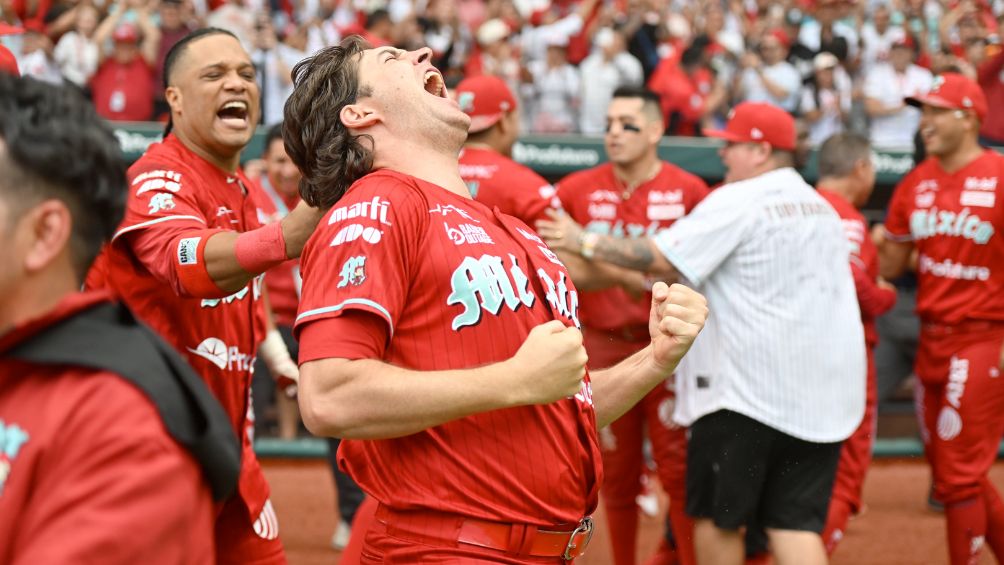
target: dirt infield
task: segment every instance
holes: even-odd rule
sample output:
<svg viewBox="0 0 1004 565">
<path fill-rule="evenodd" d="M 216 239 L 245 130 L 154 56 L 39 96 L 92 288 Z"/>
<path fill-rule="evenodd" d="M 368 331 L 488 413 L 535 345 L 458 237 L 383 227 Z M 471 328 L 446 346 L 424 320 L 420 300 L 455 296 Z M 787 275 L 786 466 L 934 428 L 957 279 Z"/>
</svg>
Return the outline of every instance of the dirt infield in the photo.
<svg viewBox="0 0 1004 565">
<path fill-rule="evenodd" d="M 870 471 L 865 491 L 866 513 L 851 522 L 845 539 L 832 561 L 833 565 L 939 565 L 947 562 L 942 515 L 926 510 L 929 470 L 920 460 L 878 461 Z M 330 473 L 324 461 L 265 460 L 262 464 L 273 491 L 272 498 L 281 524 L 281 535 L 286 547 L 290 563 L 294 565 L 336 565 L 340 554 L 330 548 L 329 541 L 336 523 L 334 492 Z M 577 561 L 577 565 L 604 565 L 609 563 L 609 545 L 602 510 L 596 516 L 599 527 L 587 555 Z M 639 556 L 647 556 L 656 545 L 661 531 L 661 520 L 642 517 Z M 990 475 L 998 488 L 1004 490 L 1004 463 L 998 463 Z M 995 560 L 987 553 L 981 563 L 992 564 Z"/>
</svg>

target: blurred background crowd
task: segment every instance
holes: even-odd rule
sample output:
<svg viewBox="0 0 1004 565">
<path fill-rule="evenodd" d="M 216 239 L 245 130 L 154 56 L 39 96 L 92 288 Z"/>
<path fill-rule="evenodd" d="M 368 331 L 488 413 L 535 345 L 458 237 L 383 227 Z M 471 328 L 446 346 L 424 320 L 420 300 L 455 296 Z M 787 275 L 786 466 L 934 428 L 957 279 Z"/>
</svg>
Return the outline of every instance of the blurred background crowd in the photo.
<svg viewBox="0 0 1004 565">
<path fill-rule="evenodd" d="M 846 129 L 868 134 L 876 148 L 911 148 L 920 113 L 902 103 L 903 97 L 926 92 L 939 71 L 956 70 L 979 80 L 993 108 L 1004 101 L 1004 55 L 998 29 L 1004 17 L 1004 0 L 481 0 L 0 0 L 0 41 L 14 52 L 21 73 L 49 81 L 73 83 L 87 92 L 102 115 L 111 120 L 140 121 L 163 119 L 168 111 L 161 86 L 164 55 L 187 32 L 202 26 L 222 27 L 235 33 L 253 55 L 261 85 L 264 126 L 281 121 L 283 104 L 292 89 L 290 70 L 299 60 L 349 34 L 361 34 L 376 46 L 430 47 L 450 86 L 466 76 L 489 74 L 501 76 L 520 97 L 524 133 L 598 135 L 605 129 L 605 109 L 615 88 L 645 84 L 660 95 L 669 135 L 700 136 L 703 129 L 721 126 L 732 106 L 743 101 L 770 101 L 807 122 L 812 143 Z M 1004 145 L 1004 115 L 991 112 L 981 131 L 987 143 Z"/>
</svg>

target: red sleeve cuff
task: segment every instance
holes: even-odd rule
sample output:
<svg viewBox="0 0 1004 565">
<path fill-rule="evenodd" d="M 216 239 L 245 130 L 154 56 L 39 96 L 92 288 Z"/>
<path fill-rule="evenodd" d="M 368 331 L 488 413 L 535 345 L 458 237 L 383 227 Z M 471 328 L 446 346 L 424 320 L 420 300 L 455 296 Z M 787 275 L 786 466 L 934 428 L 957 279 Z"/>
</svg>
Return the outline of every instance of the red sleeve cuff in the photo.
<svg viewBox="0 0 1004 565">
<path fill-rule="evenodd" d="M 338 316 L 314 320 L 298 328 L 298 334 L 300 346 L 298 360 L 300 364 L 325 358 L 343 358 L 352 360 L 363 359 L 383 359 L 389 337 L 389 328 L 386 321 L 377 315 L 361 310 L 350 310 Z"/>
</svg>

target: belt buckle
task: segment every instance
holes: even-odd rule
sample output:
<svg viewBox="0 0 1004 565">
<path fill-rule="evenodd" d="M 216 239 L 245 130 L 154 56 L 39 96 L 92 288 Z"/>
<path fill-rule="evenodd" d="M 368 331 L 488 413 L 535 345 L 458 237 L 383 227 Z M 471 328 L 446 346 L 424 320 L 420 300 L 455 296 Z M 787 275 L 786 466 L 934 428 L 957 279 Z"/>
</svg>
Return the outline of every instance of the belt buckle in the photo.
<svg viewBox="0 0 1004 565">
<path fill-rule="evenodd" d="M 571 534 L 565 548 L 562 558 L 567 561 L 570 561 L 576 557 L 583 555 L 586 548 L 590 542 L 593 534 L 593 520 L 588 516 L 581 520 L 579 524 Z M 574 555 L 570 554 L 580 547 L 575 543 L 578 535 L 584 533 L 586 534 L 585 542 L 581 546 L 581 550 Z"/>
</svg>

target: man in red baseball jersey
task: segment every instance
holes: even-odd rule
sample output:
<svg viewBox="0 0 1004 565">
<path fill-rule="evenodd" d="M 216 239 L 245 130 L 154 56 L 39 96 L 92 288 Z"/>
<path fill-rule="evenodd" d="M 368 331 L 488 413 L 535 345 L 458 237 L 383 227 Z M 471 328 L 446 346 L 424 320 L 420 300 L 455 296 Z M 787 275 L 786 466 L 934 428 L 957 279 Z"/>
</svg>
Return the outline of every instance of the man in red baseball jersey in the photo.
<svg viewBox="0 0 1004 565">
<path fill-rule="evenodd" d="M 253 134 L 259 111 L 259 94 L 251 59 L 231 33 L 210 28 L 194 32 L 175 45 L 167 56 L 165 66 L 166 98 L 173 111 L 164 142 L 152 146 L 128 171 L 130 190 L 125 219 L 88 279 L 88 286 L 109 288 L 173 346 L 185 356 L 227 410 L 233 429 L 243 441 L 242 468 L 238 492 L 222 509 L 216 523 L 217 563 L 285 563 L 269 491 L 248 437 L 251 370 L 258 345 L 265 336 L 266 320 L 261 298 L 261 273 L 297 255 L 314 227 L 319 214 L 303 204 L 280 221 L 262 227 L 259 221 L 260 203 L 265 197 L 239 168 L 240 153 Z M 280 346 L 278 355 L 267 356 L 266 361 L 279 375 L 288 366 L 288 352 Z"/>
<path fill-rule="evenodd" d="M 821 196 L 827 200 L 841 218 L 851 249 L 850 262 L 863 323 L 867 357 L 867 384 L 865 415 L 855 432 L 843 443 L 825 528 L 822 535 L 828 554 L 832 555 L 844 534 L 849 517 L 860 510 L 864 479 L 872 457 L 877 402 L 876 377 L 873 351 L 878 341 L 875 319 L 892 308 L 896 300 L 895 287 L 879 277 L 878 251 L 871 239 L 868 224 L 858 209 L 866 203 L 874 188 L 875 170 L 871 160 L 871 148 L 867 139 L 855 134 L 842 133 L 832 136 L 823 143 L 818 154 L 819 179 L 817 188 Z"/>
<path fill-rule="evenodd" d="M 457 87 L 454 94 L 462 110 L 471 117 L 471 126 L 459 159 L 461 176 L 468 186 L 471 196 L 491 209 L 497 206 L 502 212 L 516 217 L 532 227 L 536 221 L 545 217 L 545 210 L 556 205 L 555 191 L 551 184 L 527 167 L 519 164 L 511 159 L 512 148 L 519 134 L 519 114 L 516 102 L 506 82 L 495 76 L 483 75 L 463 80 Z"/>
<path fill-rule="evenodd" d="M 890 280 L 907 268 L 912 251 L 917 250 L 917 312 L 922 324 L 915 371 L 923 388 L 923 409 L 936 498 L 945 504 L 950 561 L 954 565 L 975 563 L 986 543 L 998 559 L 1004 559 L 1004 505 L 987 477 L 1004 430 L 1004 380 L 1000 379 L 1004 330 L 1004 240 L 998 232 L 1004 228 L 1004 208 L 996 200 L 1004 167 L 1004 157 L 979 146 L 976 137 L 988 110 L 986 99 L 976 82 L 952 72 L 937 77 L 929 95 L 907 99 L 907 103 L 921 107 L 920 133 L 929 157 L 904 178 L 897 187 L 890 204 L 880 258 L 882 276 Z"/>
<path fill-rule="evenodd" d="M 59 563 L 158 564 L 210 563 L 213 559 L 213 497 L 223 499 L 234 490 L 239 470 L 239 446 L 222 409 L 201 381 L 173 350 L 136 322 L 126 309 L 110 302 L 106 292 L 78 292 L 84 274 L 123 216 L 125 168 L 115 136 L 76 90 L 0 74 L 0 228 L 4 243 L 0 255 L 4 267 L 0 276 L 0 562 L 11 564 Z"/>
<path fill-rule="evenodd" d="M 692 209 L 709 191 L 702 179 L 658 158 L 657 148 L 664 128 L 657 94 L 642 88 L 627 87 L 616 90 L 607 112 L 607 131 L 604 141 L 609 162 L 590 169 L 571 174 L 558 184 L 558 196 L 571 221 L 564 221 L 564 212 L 551 214 L 570 238 L 577 238 L 578 224 L 587 232 L 626 238 L 649 236 L 669 226 Z M 694 564 L 691 520 L 685 515 L 686 451 L 686 430 L 671 421 L 675 399 L 670 381 L 665 382 L 600 434 L 604 461 L 604 499 L 614 556 L 614 564 L 627 565 L 635 563 L 638 511 L 635 501 L 640 492 L 643 467 L 643 440 L 647 430 L 663 486 L 670 495 L 671 521 L 681 564 Z M 610 367 L 645 347 L 649 341 L 647 326 L 651 298 L 643 274 L 611 265 L 592 263 L 568 252 L 560 256 L 569 267 L 577 287 L 583 292 L 580 301 L 585 346 L 593 368 Z"/>
<path fill-rule="evenodd" d="M 458 172 L 457 157 L 471 120 L 447 94 L 440 73 L 430 65 L 430 49 L 408 52 L 389 47 L 370 49 L 356 37 L 321 51 L 294 68 L 295 91 L 287 103 L 284 124 L 287 149 L 305 176 L 301 194 L 306 201 L 329 210 L 301 257 L 304 286 L 296 328 L 301 344 L 300 404 L 305 423 L 314 433 L 345 437 L 339 452 L 341 464 L 379 504 L 361 552 L 362 563 L 559 563 L 580 555 L 588 541 L 602 473 L 596 429 L 615 419 L 670 374 L 707 318 L 702 296 L 684 287 L 656 285 L 650 315 L 651 345 L 615 368 L 588 374 L 578 324 L 578 294 L 563 265 L 526 224 L 474 201 Z"/>
</svg>

